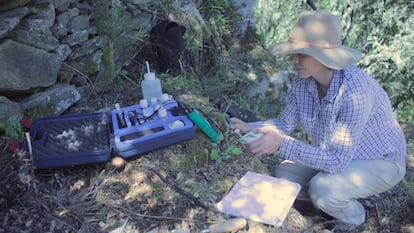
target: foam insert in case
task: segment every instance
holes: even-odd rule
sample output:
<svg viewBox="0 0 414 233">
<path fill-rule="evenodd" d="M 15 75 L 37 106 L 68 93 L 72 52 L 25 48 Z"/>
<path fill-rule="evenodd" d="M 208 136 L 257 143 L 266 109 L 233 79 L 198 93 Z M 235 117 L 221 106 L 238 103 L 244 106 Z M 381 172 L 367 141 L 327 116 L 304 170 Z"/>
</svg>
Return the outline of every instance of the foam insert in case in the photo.
<svg viewBox="0 0 414 233">
<path fill-rule="evenodd" d="M 104 113 L 94 113 L 82 115 L 68 115 L 56 117 L 42 118 L 36 120 L 30 132 L 32 144 L 32 150 L 33 164 L 35 168 L 41 168 L 67 166 L 108 161 L 111 157 L 110 134 L 110 125 L 109 117 Z"/>
</svg>

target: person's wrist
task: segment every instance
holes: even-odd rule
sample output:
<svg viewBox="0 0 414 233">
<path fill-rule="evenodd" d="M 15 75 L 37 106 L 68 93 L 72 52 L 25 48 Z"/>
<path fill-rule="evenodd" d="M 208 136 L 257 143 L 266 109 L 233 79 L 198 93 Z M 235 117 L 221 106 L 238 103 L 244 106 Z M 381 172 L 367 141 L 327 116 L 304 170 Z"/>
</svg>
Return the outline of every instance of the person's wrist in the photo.
<svg viewBox="0 0 414 233">
<path fill-rule="evenodd" d="M 282 134 L 281 135 L 278 148 L 277 147 L 277 152 L 280 152 L 281 148 L 283 144 L 283 142 L 285 138 L 286 135 Z"/>
</svg>

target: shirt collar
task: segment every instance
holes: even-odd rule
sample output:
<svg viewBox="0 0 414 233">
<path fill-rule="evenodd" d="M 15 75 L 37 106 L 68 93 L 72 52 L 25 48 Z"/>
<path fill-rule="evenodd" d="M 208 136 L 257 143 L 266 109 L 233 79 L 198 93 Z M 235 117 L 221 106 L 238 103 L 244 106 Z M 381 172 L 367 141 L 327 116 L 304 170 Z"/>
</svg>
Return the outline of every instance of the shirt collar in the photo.
<svg viewBox="0 0 414 233">
<path fill-rule="evenodd" d="M 337 95 L 342 84 L 343 78 L 343 70 L 334 70 L 333 78 L 332 79 L 326 95 L 322 100 L 326 100 L 333 103 Z M 319 96 L 317 87 L 317 83 L 315 79 L 311 78 L 308 84 L 308 90 L 313 96 L 315 98 L 319 99 Z"/>
<path fill-rule="evenodd" d="M 325 98 L 329 101 L 333 103 L 335 99 L 338 94 L 343 81 L 343 70 L 334 70 L 334 72 L 332 80 L 326 96 Z"/>
</svg>

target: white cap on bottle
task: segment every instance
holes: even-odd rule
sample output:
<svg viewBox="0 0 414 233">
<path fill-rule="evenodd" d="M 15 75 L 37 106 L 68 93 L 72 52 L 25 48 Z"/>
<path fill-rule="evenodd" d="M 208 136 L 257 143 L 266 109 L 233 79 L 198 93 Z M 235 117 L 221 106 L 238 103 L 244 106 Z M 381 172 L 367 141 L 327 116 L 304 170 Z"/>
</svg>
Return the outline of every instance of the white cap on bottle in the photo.
<svg viewBox="0 0 414 233">
<path fill-rule="evenodd" d="M 161 118 L 167 117 L 167 111 L 164 107 L 160 107 L 158 110 L 158 116 Z"/>
<path fill-rule="evenodd" d="M 141 108 L 145 108 L 148 107 L 148 101 L 145 99 L 140 99 L 139 104 Z"/>
<path fill-rule="evenodd" d="M 165 101 L 169 100 L 170 97 L 169 96 L 167 93 L 163 93 L 160 98 L 161 102 L 165 102 Z"/>
<path fill-rule="evenodd" d="M 151 72 L 148 61 L 145 61 L 145 63 L 147 68 L 147 72 L 148 73 L 144 74 L 144 79 L 155 79 L 155 73 L 153 72 Z"/>
</svg>

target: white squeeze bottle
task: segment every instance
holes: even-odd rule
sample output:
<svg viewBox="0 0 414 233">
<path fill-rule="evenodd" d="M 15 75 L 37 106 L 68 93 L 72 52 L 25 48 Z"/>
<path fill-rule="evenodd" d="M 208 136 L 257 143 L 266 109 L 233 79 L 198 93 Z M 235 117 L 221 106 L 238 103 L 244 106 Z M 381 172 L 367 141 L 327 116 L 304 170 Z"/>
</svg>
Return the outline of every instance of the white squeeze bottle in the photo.
<svg viewBox="0 0 414 233">
<path fill-rule="evenodd" d="M 142 91 L 144 99 L 146 99 L 149 103 L 153 97 L 157 99 L 161 97 L 162 96 L 162 92 L 161 83 L 160 79 L 155 76 L 155 73 L 151 72 L 149 66 L 149 62 L 145 61 L 147 68 L 147 73 L 144 75 L 144 79 L 141 84 Z"/>
</svg>

